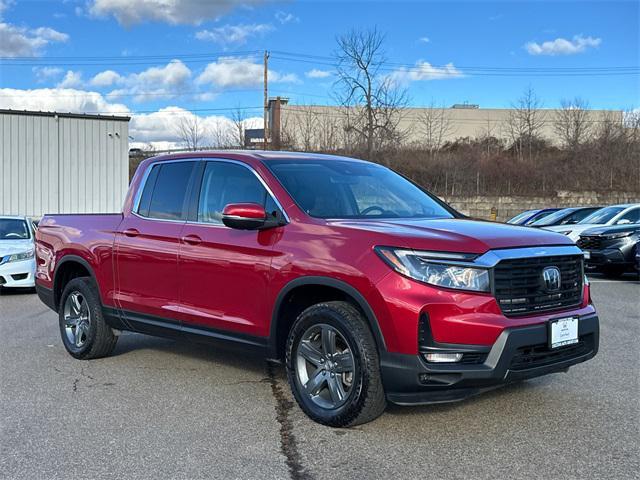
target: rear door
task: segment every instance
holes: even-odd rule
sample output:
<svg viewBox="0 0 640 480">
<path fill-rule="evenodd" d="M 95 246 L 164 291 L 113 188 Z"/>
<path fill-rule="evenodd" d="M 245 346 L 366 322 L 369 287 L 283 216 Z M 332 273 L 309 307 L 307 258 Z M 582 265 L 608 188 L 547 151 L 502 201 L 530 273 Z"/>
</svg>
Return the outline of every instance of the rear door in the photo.
<svg viewBox="0 0 640 480">
<path fill-rule="evenodd" d="M 222 222 L 222 212 L 226 204 L 250 202 L 262 204 L 268 212 L 283 213 L 254 170 L 247 165 L 235 161 L 216 160 L 205 162 L 197 204 L 197 214 L 184 226 L 179 261 L 179 282 L 180 316 L 185 332 L 192 328 L 229 331 L 255 336 L 267 336 L 270 314 L 266 301 L 273 246 L 282 233 L 282 227 L 259 231 L 236 230 L 225 226 Z"/>
<path fill-rule="evenodd" d="M 135 202 L 132 213 L 123 220 L 115 237 L 116 299 L 127 320 L 135 327 L 142 331 L 148 331 L 148 326 L 159 320 L 169 320 L 178 324 L 177 313 L 178 279 L 177 267 L 181 233 L 186 221 L 190 193 L 199 162 L 192 160 L 158 162 L 151 166 L 141 187 L 141 194 Z"/>
</svg>

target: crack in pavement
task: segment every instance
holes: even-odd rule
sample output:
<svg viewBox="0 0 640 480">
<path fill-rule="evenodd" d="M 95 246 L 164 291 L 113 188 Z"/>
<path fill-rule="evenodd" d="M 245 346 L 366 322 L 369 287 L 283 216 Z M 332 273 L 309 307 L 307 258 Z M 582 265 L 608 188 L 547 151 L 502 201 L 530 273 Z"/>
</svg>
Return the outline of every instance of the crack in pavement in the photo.
<svg viewBox="0 0 640 480">
<path fill-rule="evenodd" d="M 313 480 L 312 476 L 306 472 L 302 463 L 302 459 L 298 449 L 296 437 L 293 431 L 293 423 L 290 414 L 293 404 L 287 397 L 281 386 L 277 380 L 273 363 L 267 361 L 267 371 L 273 395 L 276 401 L 276 418 L 280 426 L 280 448 L 281 452 L 285 457 L 287 466 L 292 480 Z"/>
</svg>

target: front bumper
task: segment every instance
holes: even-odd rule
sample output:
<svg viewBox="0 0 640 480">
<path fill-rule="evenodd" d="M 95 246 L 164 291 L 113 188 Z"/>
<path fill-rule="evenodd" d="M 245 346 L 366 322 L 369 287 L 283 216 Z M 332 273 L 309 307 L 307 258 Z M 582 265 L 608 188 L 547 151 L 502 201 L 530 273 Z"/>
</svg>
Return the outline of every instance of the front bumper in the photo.
<svg viewBox="0 0 640 480">
<path fill-rule="evenodd" d="M 13 287 L 17 288 L 22 287 L 35 287 L 35 277 L 36 263 L 35 259 L 31 259 L 27 260 L 7 263 L 0 265 L 0 287 Z"/>
<path fill-rule="evenodd" d="M 633 267 L 634 261 L 630 252 L 626 255 L 622 250 L 615 248 L 617 249 L 591 250 L 589 252 L 589 258 L 585 260 L 585 266 L 588 268 L 599 268 L 607 266 L 624 266 Z"/>
<path fill-rule="evenodd" d="M 548 327 L 547 323 L 505 329 L 490 349 L 478 348 L 478 354 L 483 355 L 484 361 L 478 364 L 431 364 L 423 360 L 420 356 L 394 353 L 386 353 L 381 356 L 381 371 L 387 398 L 390 402 L 402 405 L 426 404 L 457 401 L 509 383 L 552 373 L 566 371 L 569 367 L 593 358 L 598 351 L 599 339 L 599 318 L 594 314 L 580 317 L 578 329 L 579 343 L 552 350 L 547 349 Z M 469 346 L 464 346 L 467 351 Z"/>
</svg>

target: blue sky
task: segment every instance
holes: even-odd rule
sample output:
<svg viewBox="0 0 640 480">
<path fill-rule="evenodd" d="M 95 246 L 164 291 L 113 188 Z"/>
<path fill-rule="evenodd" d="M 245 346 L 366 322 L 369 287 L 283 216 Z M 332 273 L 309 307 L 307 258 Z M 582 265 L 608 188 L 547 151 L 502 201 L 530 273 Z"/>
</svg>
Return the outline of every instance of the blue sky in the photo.
<svg viewBox="0 0 640 480">
<path fill-rule="evenodd" d="M 336 36 L 355 28 L 376 27 L 386 35 L 387 70 L 407 87 L 413 105 L 471 103 L 486 107 L 507 107 L 530 85 L 546 107 L 557 107 L 562 98 L 582 97 L 594 108 L 630 109 L 640 107 L 639 2 L 552 1 L 446 2 L 357 1 L 221 1 L 182 0 L 176 9 L 172 0 L 0 1 L 0 107 L 120 112 L 149 114 L 162 108 L 190 109 L 203 116 L 229 115 L 229 108 L 244 107 L 246 114 L 259 116 L 262 99 L 260 50 L 272 50 L 270 94 L 287 96 L 295 103 L 330 104 L 334 80 L 332 62 Z M 620 67 L 636 67 L 634 75 L 611 73 L 630 73 Z M 565 68 L 572 76 L 554 75 Z"/>
</svg>

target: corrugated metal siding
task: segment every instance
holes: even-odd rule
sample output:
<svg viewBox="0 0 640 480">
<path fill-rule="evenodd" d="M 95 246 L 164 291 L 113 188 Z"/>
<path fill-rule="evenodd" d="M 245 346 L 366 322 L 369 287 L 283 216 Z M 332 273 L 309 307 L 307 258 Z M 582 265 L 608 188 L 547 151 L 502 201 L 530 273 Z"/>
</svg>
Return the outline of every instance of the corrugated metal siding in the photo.
<svg viewBox="0 0 640 480">
<path fill-rule="evenodd" d="M 28 215 L 38 217 L 46 213 L 79 213 L 120 212 L 128 185 L 128 122 L 119 120 L 58 117 L 23 114 L 0 114 L 0 214 Z"/>
</svg>

